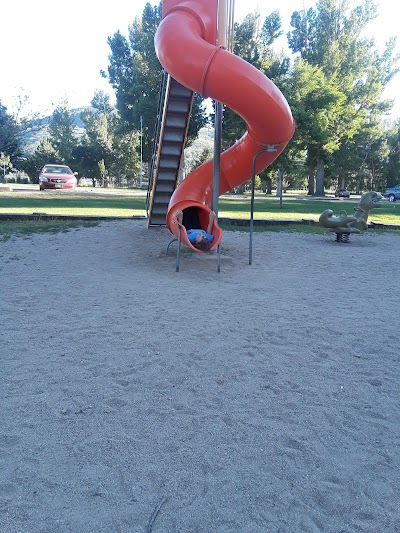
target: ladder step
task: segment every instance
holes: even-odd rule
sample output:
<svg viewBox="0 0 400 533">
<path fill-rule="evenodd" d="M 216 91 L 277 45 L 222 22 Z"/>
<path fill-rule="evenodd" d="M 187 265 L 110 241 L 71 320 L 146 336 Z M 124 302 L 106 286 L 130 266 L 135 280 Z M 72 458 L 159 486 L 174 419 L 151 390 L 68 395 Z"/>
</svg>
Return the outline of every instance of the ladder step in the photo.
<svg viewBox="0 0 400 533">
<path fill-rule="evenodd" d="M 171 194 L 171 191 L 165 191 L 167 192 L 160 191 L 158 187 L 157 187 L 156 191 L 156 195 L 154 201 L 154 205 L 157 205 L 168 206 Z"/>
<path fill-rule="evenodd" d="M 166 217 L 158 216 L 152 216 L 149 223 L 149 226 L 165 226 L 166 224 Z"/>
<path fill-rule="evenodd" d="M 165 96 L 165 103 L 162 130 L 162 135 L 159 140 L 159 158 L 156 162 L 155 179 L 153 183 L 151 212 L 149 214 L 149 226 L 155 225 L 165 226 L 169 202 L 177 184 L 180 167 L 186 136 L 187 126 L 190 119 L 190 114 L 193 98 L 193 92 L 169 76 L 169 88 L 168 92 Z"/>
<path fill-rule="evenodd" d="M 167 115 L 167 117 L 165 123 L 165 127 L 168 128 L 179 128 L 186 129 L 186 125 L 187 121 L 186 116 L 172 115 Z"/>
<path fill-rule="evenodd" d="M 169 194 L 169 198 L 171 196 L 175 189 L 175 180 L 167 181 L 162 181 L 158 182 L 157 181 L 156 190 L 157 198 L 160 193 L 165 193 Z"/>
<path fill-rule="evenodd" d="M 164 179 L 173 179 L 173 176 L 175 176 L 179 169 L 177 168 L 177 164 L 174 166 L 170 164 L 167 163 L 171 161 L 172 160 L 164 158 L 161 158 L 158 167 L 158 174 L 159 178 Z"/>
<path fill-rule="evenodd" d="M 162 206 L 154 204 L 153 205 L 152 214 L 166 217 L 167 211 L 167 204 L 166 206 L 162 205 Z"/>
<path fill-rule="evenodd" d="M 171 96 L 175 97 L 179 96 L 185 98 L 191 98 L 191 97 L 193 93 L 192 91 L 175 80 L 171 78 L 170 93 L 170 98 Z"/>
<path fill-rule="evenodd" d="M 173 99 L 168 105 L 168 112 L 170 113 L 181 114 L 185 114 L 185 118 L 187 115 L 190 107 L 191 101 L 192 100 L 184 99 L 186 100 L 178 99 Z"/>
<path fill-rule="evenodd" d="M 160 159 L 159 166 L 160 172 L 162 168 L 163 169 L 174 169 L 178 170 L 179 162 L 180 162 L 180 158 L 173 157 L 161 157 Z"/>
<path fill-rule="evenodd" d="M 181 154 L 181 148 L 180 144 L 176 143 L 174 143 L 164 142 L 161 148 L 161 156 L 175 156 L 179 158 L 180 160 Z"/>
<path fill-rule="evenodd" d="M 167 168 L 171 168 L 171 165 L 179 165 L 180 160 L 180 156 L 178 157 L 174 155 L 173 156 L 167 155 L 161 155 L 161 156 L 159 160 L 159 166 L 162 167 Z"/>
<path fill-rule="evenodd" d="M 181 128 L 177 130 L 178 129 L 174 129 L 170 128 L 165 130 L 164 129 L 163 142 L 174 142 L 182 144 L 183 142 L 185 130 Z"/>
<path fill-rule="evenodd" d="M 160 168 L 159 171 L 158 176 L 158 180 L 163 181 L 161 182 L 172 181 L 170 182 L 175 181 L 177 173 L 178 173 L 178 169 L 177 169 Z"/>
</svg>

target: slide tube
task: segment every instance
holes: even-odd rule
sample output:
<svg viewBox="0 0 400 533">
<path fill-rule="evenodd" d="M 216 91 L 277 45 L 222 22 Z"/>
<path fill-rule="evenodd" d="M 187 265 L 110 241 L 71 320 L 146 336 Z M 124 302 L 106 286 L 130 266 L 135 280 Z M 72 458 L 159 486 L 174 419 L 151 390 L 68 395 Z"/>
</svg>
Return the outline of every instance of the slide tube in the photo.
<svg viewBox="0 0 400 533">
<path fill-rule="evenodd" d="M 283 95 L 271 80 L 250 64 L 230 52 L 207 41 L 207 35 L 211 34 L 212 16 L 212 0 L 187 0 L 176 4 L 174 8 L 167 12 L 156 33 L 155 42 L 156 53 L 161 63 L 170 75 L 183 85 L 207 98 L 211 98 L 226 105 L 243 118 L 247 125 L 246 132 L 234 145 L 221 154 L 220 165 L 219 195 L 223 194 L 251 179 L 253 160 L 256 154 L 264 148 L 271 147 L 272 151 L 263 153 L 256 160 L 256 174 L 272 163 L 284 149 L 294 133 L 294 121 L 289 107 Z M 198 167 L 183 180 L 170 199 L 167 216 L 167 227 L 176 237 L 177 227 L 174 223 L 176 210 L 196 205 L 200 212 L 200 219 L 206 224 L 212 199 L 212 187 L 213 161 L 211 160 Z M 216 223 L 213 229 L 219 229 L 214 236 L 212 248 L 216 248 L 222 239 L 222 232 Z M 181 239 L 187 244 L 187 238 L 184 231 Z"/>
</svg>

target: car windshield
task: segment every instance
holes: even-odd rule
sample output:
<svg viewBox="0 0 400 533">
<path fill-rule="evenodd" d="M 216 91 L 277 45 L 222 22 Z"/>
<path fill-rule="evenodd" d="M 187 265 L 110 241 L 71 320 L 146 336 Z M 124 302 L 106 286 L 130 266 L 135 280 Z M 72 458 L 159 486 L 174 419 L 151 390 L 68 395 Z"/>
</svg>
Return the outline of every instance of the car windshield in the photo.
<svg viewBox="0 0 400 533">
<path fill-rule="evenodd" d="M 66 174 L 70 175 L 73 174 L 73 173 L 70 168 L 66 167 L 48 166 L 46 166 L 43 171 L 43 173 L 60 174 Z"/>
</svg>

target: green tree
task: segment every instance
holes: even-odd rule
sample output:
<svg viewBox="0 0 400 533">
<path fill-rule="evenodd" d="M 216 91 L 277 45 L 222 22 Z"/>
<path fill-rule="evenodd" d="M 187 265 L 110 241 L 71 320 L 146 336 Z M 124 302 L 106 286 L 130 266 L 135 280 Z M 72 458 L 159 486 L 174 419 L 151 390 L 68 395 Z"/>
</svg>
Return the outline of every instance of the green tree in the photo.
<svg viewBox="0 0 400 533">
<path fill-rule="evenodd" d="M 276 9 L 262 21 L 259 12 L 248 13 L 241 22 L 235 23 L 234 32 L 235 36 L 233 52 L 269 77 L 278 87 L 282 85 L 289 69 L 290 61 L 282 51 L 277 52 L 273 46 L 276 39 L 282 34 L 280 13 Z M 223 119 L 223 137 L 222 148 L 226 149 L 242 136 L 246 129 L 246 125 L 242 118 L 229 108 L 225 108 Z M 260 175 L 263 189 L 270 193 L 272 185 L 271 177 L 276 173 L 265 170 Z M 236 188 L 236 192 L 240 193 L 244 190 L 244 186 Z"/>
<path fill-rule="evenodd" d="M 134 132 L 121 133 L 117 133 L 115 137 L 113 146 L 115 155 L 113 163 L 113 174 L 115 177 L 117 186 L 121 184 L 122 180 L 126 180 L 129 184 L 133 185 L 136 180 L 136 184 L 140 182 L 140 172 L 141 168 L 140 155 L 140 136 L 139 132 L 133 131 Z"/>
<path fill-rule="evenodd" d="M 74 116 L 68 105 L 68 101 L 62 101 L 53 112 L 49 124 L 48 132 L 49 134 L 49 140 L 54 148 L 58 156 L 59 163 L 70 165 L 72 160 L 73 149 L 77 146 L 78 142 L 75 123 Z"/>
<path fill-rule="evenodd" d="M 288 93 L 288 100 L 294 114 L 297 130 L 296 134 L 300 147 L 306 151 L 306 162 L 309 178 L 309 194 L 314 194 L 314 174 L 316 169 L 318 173 L 316 194 L 324 195 L 324 157 L 338 149 L 342 138 L 350 133 L 347 123 L 343 121 L 344 108 L 346 101 L 346 95 L 340 90 L 336 78 L 327 78 L 319 66 L 313 66 L 300 58 L 295 62 L 290 79 L 290 89 Z"/>
<path fill-rule="evenodd" d="M 258 29 L 260 21 L 260 17 L 259 13 L 255 12 L 246 15 L 243 21 L 234 25 L 234 34 L 235 36 L 233 48 L 233 53 L 258 68 L 261 66 L 260 53 L 261 41 L 260 43 Z M 222 147 L 224 150 L 228 148 L 237 140 L 242 137 L 246 129 L 246 125 L 243 119 L 232 110 L 224 106 L 223 119 L 223 126 Z"/>
<path fill-rule="evenodd" d="M 96 181 L 100 179 L 100 174 L 98 164 L 102 157 L 102 152 L 99 146 L 91 143 L 86 136 L 83 136 L 79 145 L 74 148 L 73 155 L 75 163 L 75 167 L 78 173 L 78 179 L 85 177 L 91 179 L 93 186 L 96 186 Z"/>
<path fill-rule="evenodd" d="M 39 145 L 36 149 L 32 156 L 25 158 L 20 164 L 20 168 L 26 172 L 30 178 L 34 183 L 38 183 L 38 174 L 45 164 L 52 163 L 59 163 L 59 158 L 58 154 L 53 146 L 49 140 L 46 138 L 41 141 Z"/>
<path fill-rule="evenodd" d="M 389 41 L 383 54 L 379 55 L 374 46 L 374 41 L 363 36 L 368 24 L 376 15 L 376 5 L 366 0 L 354 9 L 350 9 L 347 0 L 320 0 L 314 8 L 293 13 L 291 20 L 293 31 L 288 33 L 288 41 L 292 52 L 300 55 L 293 73 L 291 101 L 300 137 L 304 141 L 307 152 L 307 163 L 309 171 L 309 193 L 314 194 L 314 174 L 316 178 L 316 194 L 324 195 L 324 176 L 325 164 L 332 153 L 340 149 L 341 144 L 355 136 L 372 113 L 385 112 L 390 108 L 389 102 L 379 102 L 387 82 L 396 74 L 398 58 L 394 53 L 394 41 Z M 301 94 L 296 93 L 296 83 L 302 79 L 302 89 L 308 97 L 302 100 Z"/>
<path fill-rule="evenodd" d="M 129 27 L 127 39 L 119 31 L 107 39 L 111 50 L 107 74 L 102 72 L 116 91 L 116 104 L 121 120 L 121 132 L 130 133 L 141 129 L 140 122 L 142 116 L 143 130 L 143 156 L 145 160 L 149 160 L 152 152 L 160 89 L 162 77 L 162 68 L 155 53 L 154 44 L 154 38 L 157 28 L 161 21 L 161 3 L 157 6 L 152 6 L 146 2 L 141 18 L 137 17 Z M 207 114 L 200 96 L 196 94 L 194 102 L 188 133 L 188 143 L 196 137 L 199 130 L 207 121 Z"/>
<path fill-rule="evenodd" d="M 2 152 L 0 152 L 0 167 L 3 174 L 3 181 L 5 184 L 6 180 L 6 171 L 12 168 L 14 166 L 12 165 L 10 157 Z"/>
<path fill-rule="evenodd" d="M 85 126 L 85 134 L 79 146 L 74 152 L 78 167 L 81 174 L 91 178 L 100 180 L 104 184 L 108 184 L 102 178 L 105 174 L 100 171 L 104 169 L 107 175 L 119 185 L 126 179 L 131 180 L 139 169 L 139 157 L 137 151 L 139 136 L 136 132 L 124 133 L 117 110 L 110 104 L 109 96 L 98 90 L 91 101 L 91 108 L 84 111 L 81 116 Z M 101 166 L 98 164 L 102 161 Z"/>
<path fill-rule="evenodd" d="M 8 113 L 6 107 L 0 103 L 0 151 L 11 159 L 10 160 L 14 166 L 22 156 L 23 152 L 22 133 L 21 128 L 14 116 Z"/>
<path fill-rule="evenodd" d="M 339 149 L 331 154 L 327 161 L 328 174 L 330 178 L 330 186 L 335 187 L 339 186 L 353 189 L 357 194 L 367 190 L 379 190 L 384 187 L 385 179 L 385 170 L 389 151 L 386 128 L 381 116 L 377 113 L 370 115 L 368 119 L 364 122 L 359 130 L 353 137 L 343 141 Z"/>
<path fill-rule="evenodd" d="M 400 183 L 400 120 L 397 120 L 387 131 L 388 155 L 385 170 L 385 187 L 393 186 Z"/>
<path fill-rule="evenodd" d="M 81 114 L 81 118 L 85 126 L 85 133 L 81 140 L 80 145 L 75 148 L 73 153 L 80 176 L 81 175 L 102 181 L 102 176 L 100 171 L 99 162 L 102 161 L 102 168 L 104 167 L 108 173 L 111 168 L 114 155 L 113 152 L 113 140 L 118 121 L 118 117 L 110 103 L 110 97 L 102 91 L 96 91 L 91 102 L 91 107 L 84 110 Z"/>
<path fill-rule="evenodd" d="M 108 185 L 108 172 L 106 168 L 104 160 L 100 160 L 98 163 L 100 178 L 100 182 L 103 187 L 107 187 Z"/>
</svg>

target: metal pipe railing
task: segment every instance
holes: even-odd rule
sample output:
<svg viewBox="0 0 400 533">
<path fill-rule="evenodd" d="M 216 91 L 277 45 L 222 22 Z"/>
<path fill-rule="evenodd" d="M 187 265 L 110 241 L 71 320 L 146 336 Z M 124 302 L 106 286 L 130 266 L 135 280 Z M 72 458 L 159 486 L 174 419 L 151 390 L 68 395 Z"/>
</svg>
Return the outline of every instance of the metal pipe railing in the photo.
<svg viewBox="0 0 400 533">
<path fill-rule="evenodd" d="M 181 247 L 181 226 L 182 225 L 178 224 L 178 244 L 176 260 L 176 272 L 179 272 L 180 263 Z"/>
<path fill-rule="evenodd" d="M 164 105 L 165 95 L 168 77 L 168 73 L 163 69 L 161 79 L 159 96 L 157 108 L 157 115 L 155 124 L 153 141 L 152 154 L 148 170 L 148 184 L 146 202 L 146 209 L 147 217 L 149 216 L 149 212 L 154 178 L 154 173 L 157 163 L 157 157 L 162 119 Z"/>
<path fill-rule="evenodd" d="M 253 158 L 252 172 L 251 193 L 251 202 L 250 225 L 250 231 L 249 254 L 249 265 L 253 264 L 252 263 L 253 235 L 253 229 L 254 211 L 255 189 L 256 165 L 257 157 L 263 153 L 277 152 L 277 145 L 275 144 L 273 145 L 268 145 L 264 148 L 258 151 Z"/>
<path fill-rule="evenodd" d="M 234 0 L 219 0 L 218 5 L 217 35 L 217 45 L 226 49 L 232 52 L 233 48 L 234 28 Z"/>
</svg>

